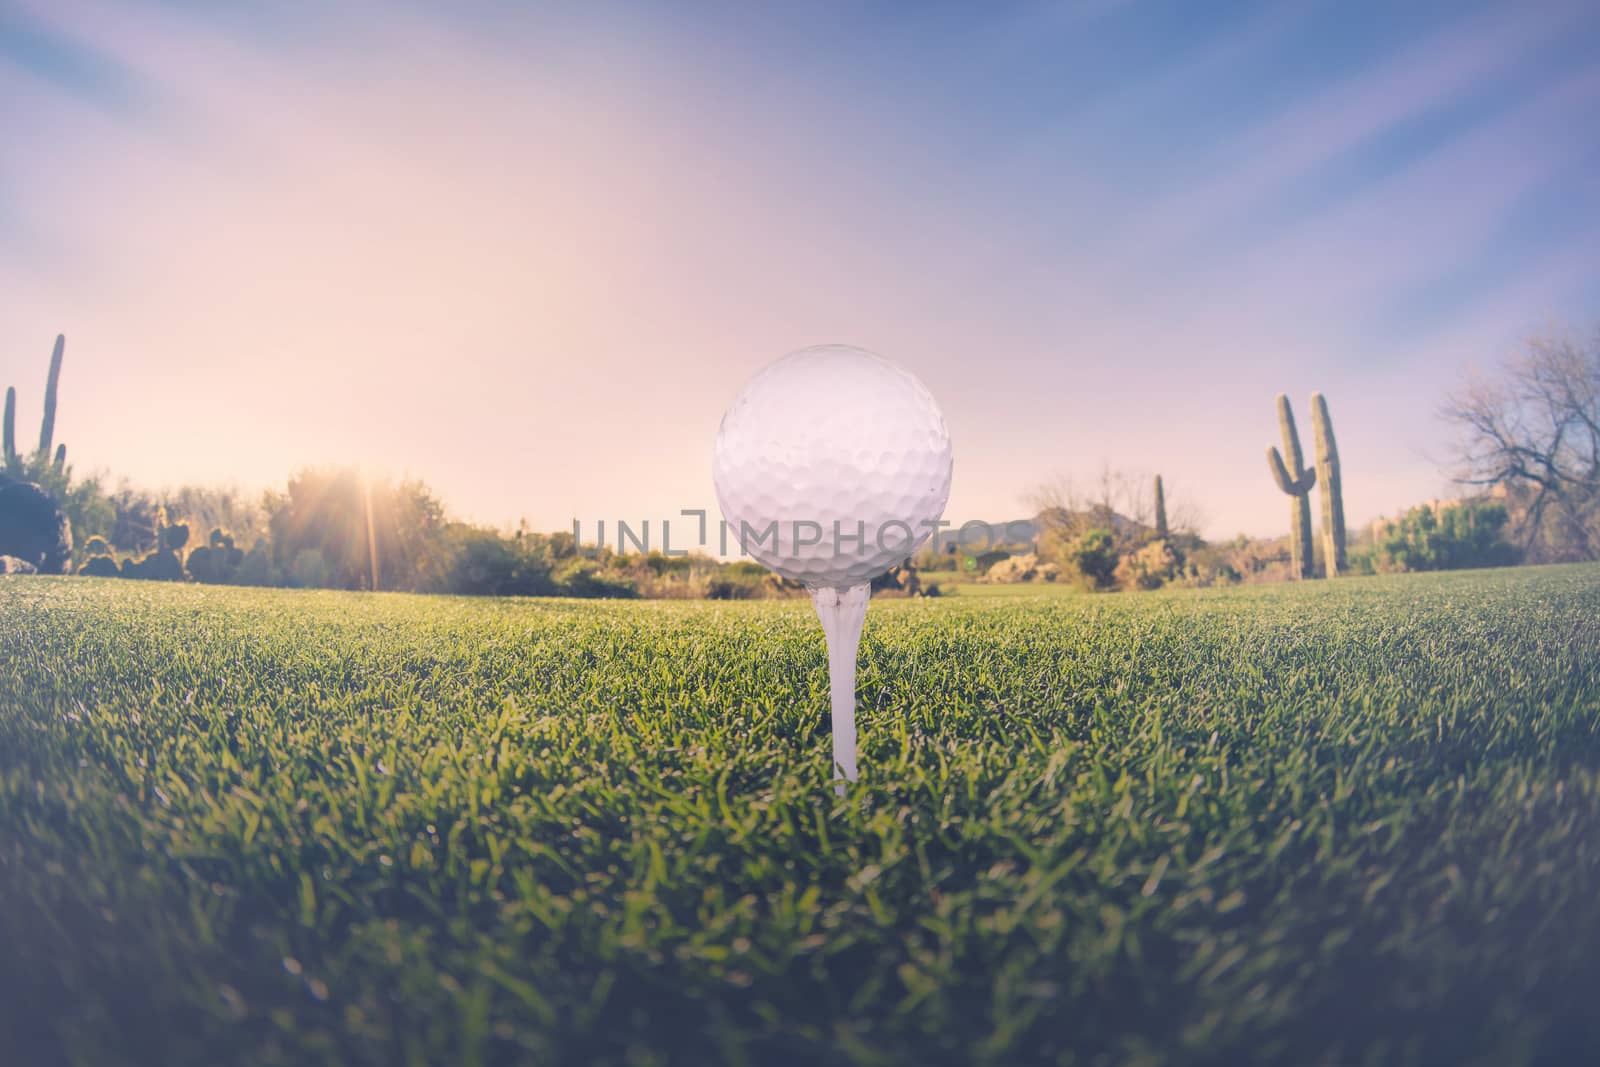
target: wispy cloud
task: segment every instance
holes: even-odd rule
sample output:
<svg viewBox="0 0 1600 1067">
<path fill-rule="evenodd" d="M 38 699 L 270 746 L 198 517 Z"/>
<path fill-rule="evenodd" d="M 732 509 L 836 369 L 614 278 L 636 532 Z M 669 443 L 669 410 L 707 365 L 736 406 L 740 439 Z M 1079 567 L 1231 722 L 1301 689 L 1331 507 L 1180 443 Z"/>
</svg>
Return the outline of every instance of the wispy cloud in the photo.
<svg viewBox="0 0 1600 1067">
<path fill-rule="evenodd" d="M 1407 121 L 1425 115 L 1523 62 L 1578 22 L 1579 5 L 1531 5 L 1523 10 L 1498 7 L 1407 46 L 1370 68 L 1359 69 L 1303 99 L 1264 100 L 1262 116 L 1217 148 L 1207 177 L 1168 196 L 1141 213 L 1137 228 L 1118 237 L 1123 255 L 1134 262 L 1152 249 L 1183 243 L 1201 233 L 1247 224 L 1253 210 L 1295 181 Z"/>
</svg>

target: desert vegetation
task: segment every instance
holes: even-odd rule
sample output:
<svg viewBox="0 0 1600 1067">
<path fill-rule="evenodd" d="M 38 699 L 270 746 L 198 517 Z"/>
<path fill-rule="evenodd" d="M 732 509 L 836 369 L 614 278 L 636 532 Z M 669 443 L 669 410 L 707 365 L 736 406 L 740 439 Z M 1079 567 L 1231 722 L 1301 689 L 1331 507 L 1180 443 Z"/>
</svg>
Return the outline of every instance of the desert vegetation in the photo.
<svg viewBox="0 0 1600 1067">
<path fill-rule="evenodd" d="M 1276 398 L 1281 447 L 1268 448 L 1269 472 L 1289 502 L 1287 536 L 1209 542 L 1201 537 L 1193 487 L 1168 487 L 1160 476 L 1135 475 L 1106 464 L 1092 483 L 1052 480 L 1033 495 L 1031 516 L 1008 525 L 1027 534 L 966 545 L 949 536 L 928 546 L 878 585 L 881 592 L 928 596 L 969 583 L 1042 583 L 1095 592 L 1258 583 L 1325 576 L 1595 559 L 1600 547 L 1600 343 L 1553 334 L 1535 339 L 1492 377 L 1474 380 L 1442 409 L 1460 444 L 1455 473 L 1469 496 L 1422 506 L 1347 534 L 1341 465 L 1326 397 L 1312 394 L 1312 463 L 1308 466 L 1288 396 Z M 253 493 L 222 487 L 181 486 L 158 492 L 75 473 L 54 433 L 65 342 L 59 336 L 52 350 L 38 447 L 18 446 L 15 389 L 7 391 L 0 499 L 0 554 L 12 569 L 222 584 L 500 595 L 744 599 L 794 596 L 798 587 L 769 577 L 754 564 L 578 543 L 570 533 L 493 529 L 458 521 L 425 483 L 365 476 L 355 468 L 327 467 L 296 470 L 281 490 Z M 1314 524 L 1312 493 L 1321 495 Z"/>
</svg>

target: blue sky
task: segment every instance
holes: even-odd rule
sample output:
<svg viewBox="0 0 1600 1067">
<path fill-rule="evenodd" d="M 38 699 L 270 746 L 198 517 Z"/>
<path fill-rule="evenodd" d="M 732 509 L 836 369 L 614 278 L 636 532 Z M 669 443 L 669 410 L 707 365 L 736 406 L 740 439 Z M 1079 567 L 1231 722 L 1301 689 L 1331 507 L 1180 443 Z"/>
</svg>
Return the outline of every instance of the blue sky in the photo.
<svg viewBox="0 0 1600 1067">
<path fill-rule="evenodd" d="M 159 4 L 18 0 L 0 6 L 0 99 L 7 100 L 0 189 L 0 379 L 18 384 L 26 427 L 55 332 L 69 336 L 60 431 L 79 463 L 156 485 L 199 480 L 274 485 L 297 463 L 347 460 L 425 477 L 457 511 L 492 522 L 666 516 L 710 502 L 709 448 L 719 414 L 749 373 L 786 350 L 836 340 L 874 348 L 916 369 L 944 404 L 958 453 L 953 518 L 1012 516 L 1041 482 L 1089 478 L 1104 464 L 1163 475 L 1216 535 L 1281 532 L 1285 509 L 1262 459 L 1276 435 L 1272 396 L 1328 394 L 1346 463 L 1347 512 L 1358 522 L 1448 490 L 1449 437 L 1435 409 L 1471 368 L 1489 369 L 1532 331 L 1600 319 L 1600 9 L 1591 4 L 719 4 L 591 5 Z"/>
</svg>

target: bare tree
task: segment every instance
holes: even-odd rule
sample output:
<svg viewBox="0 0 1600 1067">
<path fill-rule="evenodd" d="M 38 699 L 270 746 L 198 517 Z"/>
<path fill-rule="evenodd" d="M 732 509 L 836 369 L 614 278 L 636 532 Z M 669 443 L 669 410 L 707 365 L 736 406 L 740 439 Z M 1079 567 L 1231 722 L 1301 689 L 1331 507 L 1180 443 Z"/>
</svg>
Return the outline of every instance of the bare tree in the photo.
<svg viewBox="0 0 1600 1067">
<path fill-rule="evenodd" d="M 1029 498 L 1029 503 L 1036 509 L 1042 526 L 1070 539 L 1096 528 L 1108 530 L 1119 550 L 1147 539 L 1154 531 L 1153 480 L 1151 476 L 1118 470 L 1106 462 L 1091 480 L 1081 483 L 1059 476 L 1039 487 Z M 1170 530 L 1179 535 L 1193 535 L 1200 522 L 1199 511 L 1181 493 L 1175 494 L 1169 485 L 1166 496 Z"/>
<path fill-rule="evenodd" d="M 1166 491 L 1166 503 L 1169 529 L 1176 538 L 1199 538 L 1199 532 L 1207 517 L 1205 509 L 1188 493 L 1180 487 L 1176 492 L 1169 486 Z"/>
<path fill-rule="evenodd" d="M 1497 380 L 1476 380 L 1447 400 L 1441 414 L 1461 432 L 1458 483 L 1493 488 L 1507 503 L 1529 558 L 1542 561 L 1596 558 L 1600 553 L 1600 332 L 1598 328 L 1586 343 L 1564 334 L 1550 334 L 1529 340 L 1522 352 L 1505 363 Z"/>
</svg>

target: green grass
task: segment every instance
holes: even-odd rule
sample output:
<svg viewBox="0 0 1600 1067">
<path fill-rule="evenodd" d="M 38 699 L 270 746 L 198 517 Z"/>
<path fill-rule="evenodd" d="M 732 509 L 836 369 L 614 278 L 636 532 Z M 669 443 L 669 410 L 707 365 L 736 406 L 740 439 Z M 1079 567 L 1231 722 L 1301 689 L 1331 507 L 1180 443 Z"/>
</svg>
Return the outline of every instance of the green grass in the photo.
<svg viewBox="0 0 1600 1067">
<path fill-rule="evenodd" d="M 860 681 L 863 780 L 846 800 L 829 790 L 821 633 L 806 603 L 577 603 L 261 591 L 74 579 L 0 580 L 0 1045 L 16 1064 L 528 1064 L 1585 1062 L 1600 1044 L 1600 566 L 1373 579 L 1197 594 L 876 602 L 869 613 Z"/>
</svg>

